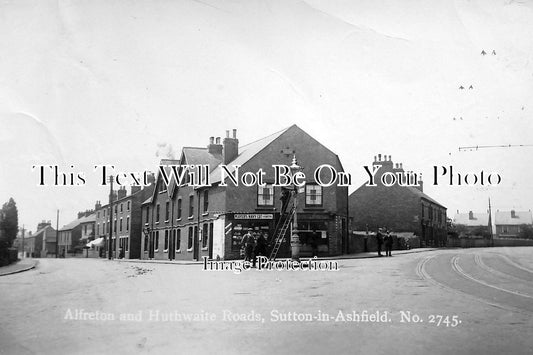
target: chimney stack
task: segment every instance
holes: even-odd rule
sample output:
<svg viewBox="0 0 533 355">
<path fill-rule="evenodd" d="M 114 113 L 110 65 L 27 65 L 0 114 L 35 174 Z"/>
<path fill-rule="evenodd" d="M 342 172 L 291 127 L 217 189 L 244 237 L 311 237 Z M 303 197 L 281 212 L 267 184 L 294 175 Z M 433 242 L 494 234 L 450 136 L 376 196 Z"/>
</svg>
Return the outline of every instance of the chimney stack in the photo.
<svg viewBox="0 0 533 355">
<path fill-rule="evenodd" d="M 210 142 L 208 146 L 207 147 L 209 153 L 213 155 L 222 155 L 223 146 L 220 143 L 220 137 L 218 137 L 216 138 L 216 142 L 215 144 L 215 139 L 214 137 L 210 137 Z"/>
<path fill-rule="evenodd" d="M 125 197 L 126 197 L 127 193 L 126 188 L 125 186 L 121 187 L 120 187 L 118 191 L 117 199 L 121 199 Z"/>
<path fill-rule="evenodd" d="M 229 138 L 229 130 L 226 130 L 226 137 L 223 141 L 223 162 L 224 164 L 228 164 L 236 158 L 239 154 L 238 147 L 237 130 L 233 128 L 233 138 Z"/>
</svg>

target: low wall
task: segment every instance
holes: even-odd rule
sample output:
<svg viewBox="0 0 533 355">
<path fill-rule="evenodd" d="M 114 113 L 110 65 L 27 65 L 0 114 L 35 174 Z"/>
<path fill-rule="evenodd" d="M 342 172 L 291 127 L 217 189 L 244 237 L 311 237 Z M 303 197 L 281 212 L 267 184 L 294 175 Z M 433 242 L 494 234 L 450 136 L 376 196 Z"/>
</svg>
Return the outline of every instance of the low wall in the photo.
<svg viewBox="0 0 533 355">
<path fill-rule="evenodd" d="M 353 233 L 349 235 L 349 253 L 373 252 L 377 252 L 377 239 L 376 235 L 372 234 L 368 235 L 364 234 L 353 234 Z M 400 250 L 411 249 L 420 247 L 420 239 L 417 237 L 411 238 L 407 238 L 399 237 L 393 234 L 393 250 Z M 382 251 L 385 249 L 384 245 L 382 245 Z M 365 239 L 366 241 L 366 251 L 365 248 Z"/>
<path fill-rule="evenodd" d="M 490 239 L 482 239 L 460 238 L 449 238 L 447 245 L 449 247 L 459 247 L 463 248 L 482 247 L 489 247 L 493 246 L 497 247 L 508 246 L 533 246 L 533 240 L 525 239 L 513 239 L 507 238 L 503 239 L 494 239 L 493 241 Z"/>
</svg>

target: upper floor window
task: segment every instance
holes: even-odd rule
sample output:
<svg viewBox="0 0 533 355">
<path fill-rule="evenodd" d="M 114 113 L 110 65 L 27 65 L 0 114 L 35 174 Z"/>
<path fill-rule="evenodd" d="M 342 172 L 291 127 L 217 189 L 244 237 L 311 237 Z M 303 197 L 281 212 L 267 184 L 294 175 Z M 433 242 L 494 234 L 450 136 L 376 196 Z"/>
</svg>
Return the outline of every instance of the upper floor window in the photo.
<svg viewBox="0 0 533 355">
<path fill-rule="evenodd" d="M 159 222 L 160 218 L 160 206 L 158 203 L 156 206 L 156 217 L 155 221 L 156 223 Z"/>
<path fill-rule="evenodd" d="M 182 215 L 182 200 L 180 197 L 177 202 L 177 219 L 181 219 Z"/>
<path fill-rule="evenodd" d="M 322 195 L 322 186 L 313 184 L 306 184 L 305 189 L 305 202 L 306 206 L 322 206 L 323 202 Z"/>
<path fill-rule="evenodd" d="M 128 201 L 127 204 L 127 211 L 130 211 L 131 201 Z"/>
<path fill-rule="evenodd" d="M 167 201 L 165 207 L 165 221 L 168 221 L 170 218 L 170 203 L 171 202 Z"/>
<path fill-rule="evenodd" d="M 123 205 L 121 202 L 120 207 L 120 212 L 123 212 Z"/>
<path fill-rule="evenodd" d="M 207 190 L 205 190 L 203 194 L 203 212 L 206 213 L 208 212 L 209 202 L 209 191 Z"/>
<path fill-rule="evenodd" d="M 189 217 L 192 217 L 194 214 L 194 196 L 192 195 L 190 196 L 189 197 Z"/>
<path fill-rule="evenodd" d="M 260 206 L 273 206 L 274 204 L 274 188 L 272 184 L 266 184 L 262 186 L 258 186 L 257 199 L 257 205 Z"/>
<path fill-rule="evenodd" d="M 150 210 L 148 206 L 145 211 L 146 211 L 145 223 L 147 223 L 148 225 L 149 221 L 149 210 Z"/>
</svg>

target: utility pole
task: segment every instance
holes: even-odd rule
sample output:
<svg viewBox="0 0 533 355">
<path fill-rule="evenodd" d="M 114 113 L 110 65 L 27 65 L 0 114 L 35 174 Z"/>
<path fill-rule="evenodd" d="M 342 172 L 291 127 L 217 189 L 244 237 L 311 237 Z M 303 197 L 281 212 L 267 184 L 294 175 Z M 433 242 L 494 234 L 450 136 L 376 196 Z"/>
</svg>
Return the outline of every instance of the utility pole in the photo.
<svg viewBox="0 0 533 355">
<path fill-rule="evenodd" d="M 59 227 L 58 229 L 59 221 L 59 209 L 57 209 L 56 222 L 56 258 L 60 257 L 59 256 L 59 244 L 58 246 L 59 240 Z"/>
<path fill-rule="evenodd" d="M 110 219 L 109 228 L 109 234 L 108 255 L 108 259 L 111 260 L 112 258 L 113 249 L 112 238 L 114 222 L 113 217 L 113 176 L 109 176 L 110 187 L 109 204 L 109 221 Z"/>
<path fill-rule="evenodd" d="M 22 258 L 25 258 L 24 240 L 25 232 L 25 226 L 23 223 L 22 232 Z"/>
</svg>

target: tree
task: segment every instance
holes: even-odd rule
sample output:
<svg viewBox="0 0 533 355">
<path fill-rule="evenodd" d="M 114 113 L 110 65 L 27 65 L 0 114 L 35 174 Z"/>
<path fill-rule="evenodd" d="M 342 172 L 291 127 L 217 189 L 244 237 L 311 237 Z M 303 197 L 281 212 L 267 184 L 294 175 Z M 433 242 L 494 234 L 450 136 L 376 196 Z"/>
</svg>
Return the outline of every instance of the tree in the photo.
<svg viewBox="0 0 533 355">
<path fill-rule="evenodd" d="M 18 230 L 18 212 L 15 201 L 11 197 L 8 202 L 4 203 L 1 210 L 0 227 L 2 237 L 0 241 L 0 248 L 6 248 L 11 247 L 12 243 L 16 238 Z"/>
</svg>

